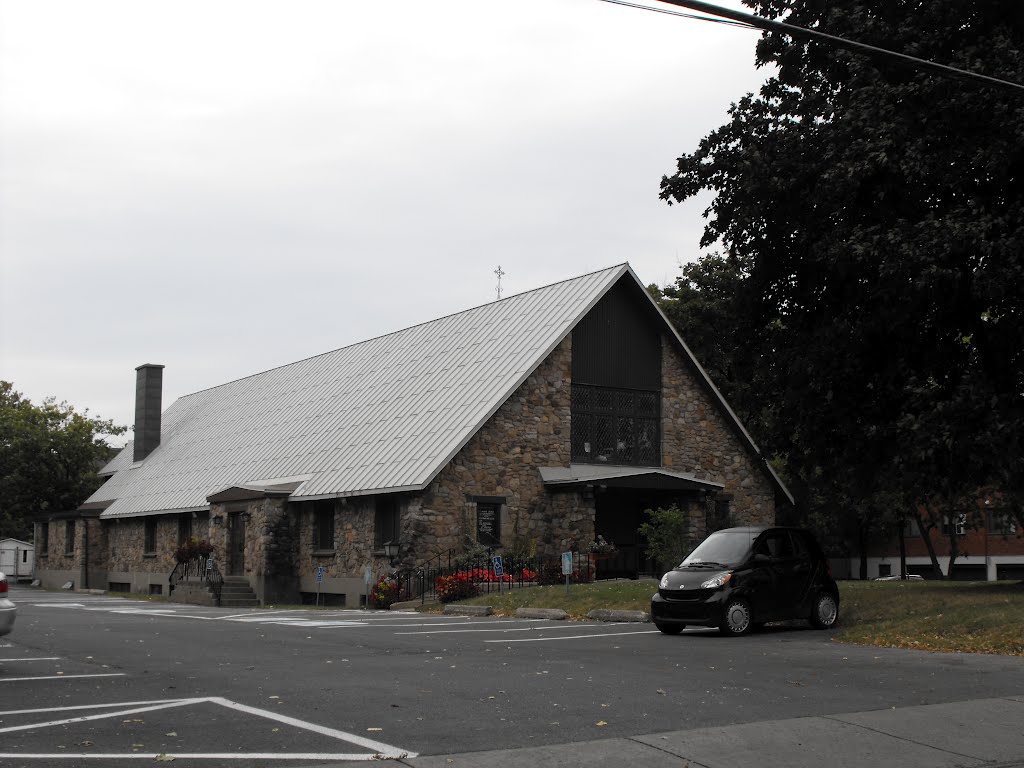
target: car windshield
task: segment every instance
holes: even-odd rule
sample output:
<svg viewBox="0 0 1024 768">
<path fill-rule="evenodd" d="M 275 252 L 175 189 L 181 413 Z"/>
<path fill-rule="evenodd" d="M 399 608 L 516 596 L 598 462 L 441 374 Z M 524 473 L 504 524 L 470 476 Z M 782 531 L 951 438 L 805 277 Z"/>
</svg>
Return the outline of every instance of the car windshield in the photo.
<svg viewBox="0 0 1024 768">
<path fill-rule="evenodd" d="M 749 531 L 721 531 L 712 534 L 690 553 L 679 567 L 699 565 L 705 563 L 727 566 L 740 564 L 745 558 L 755 537 Z"/>
</svg>

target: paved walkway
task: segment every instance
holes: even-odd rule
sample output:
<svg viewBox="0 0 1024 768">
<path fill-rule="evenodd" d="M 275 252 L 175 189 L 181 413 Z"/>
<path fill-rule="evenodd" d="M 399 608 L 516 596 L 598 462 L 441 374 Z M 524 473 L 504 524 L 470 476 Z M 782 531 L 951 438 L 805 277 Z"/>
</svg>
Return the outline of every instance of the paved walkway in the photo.
<svg viewBox="0 0 1024 768">
<path fill-rule="evenodd" d="M 421 757 L 397 761 L 412 768 L 577 768 L 621 768 L 626 765 L 656 768 L 862 768 L 866 766 L 897 766 L 901 768 L 945 768 L 986 765 L 995 768 L 1024 768 L 1024 695 L 944 704 L 775 721 L 645 735 L 628 739 L 615 739 L 513 750 Z"/>
</svg>

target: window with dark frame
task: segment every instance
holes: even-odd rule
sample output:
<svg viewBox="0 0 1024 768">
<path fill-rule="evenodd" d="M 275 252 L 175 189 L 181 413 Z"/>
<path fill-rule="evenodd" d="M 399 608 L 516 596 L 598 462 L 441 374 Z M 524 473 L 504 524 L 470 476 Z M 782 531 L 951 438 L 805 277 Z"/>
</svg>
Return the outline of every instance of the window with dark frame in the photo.
<svg viewBox="0 0 1024 768">
<path fill-rule="evenodd" d="M 400 534 L 400 515 L 398 499 L 392 495 L 376 497 L 374 533 L 374 548 L 379 550 L 388 541 L 399 542 Z"/>
<path fill-rule="evenodd" d="M 966 523 L 967 519 L 966 514 L 961 514 L 952 519 L 948 516 L 944 516 L 941 528 L 942 533 L 948 535 L 955 533 L 957 535 L 965 535 L 966 529 Z"/>
<path fill-rule="evenodd" d="M 75 547 L 75 533 L 76 525 L 74 520 L 67 520 L 65 524 L 65 555 L 73 555 Z"/>
<path fill-rule="evenodd" d="M 571 392 L 571 449 L 573 461 L 584 463 L 603 463 L 638 466 L 659 466 L 661 461 L 660 450 L 660 394 L 656 391 L 636 390 L 578 384 L 573 384 Z"/>
<path fill-rule="evenodd" d="M 335 499 L 323 499 L 313 502 L 313 549 L 321 551 L 335 551 L 335 505 Z"/>
<path fill-rule="evenodd" d="M 178 521 L 178 546 L 186 544 L 192 538 L 193 532 L 193 522 L 192 513 L 186 513 L 179 516 Z"/>
<path fill-rule="evenodd" d="M 990 535 L 999 535 L 1008 536 L 1016 533 L 1016 525 L 1012 516 L 1007 512 L 1000 512 L 988 510 L 986 515 L 987 531 Z"/>
<path fill-rule="evenodd" d="M 501 547 L 501 505 L 497 503 L 491 503 L 477 502 L 477 517 L 476 526 L 478 543 L 488 547 Z"/>
<path fill-rule="evenodd" d="M 148 517 L 145 519 L 144 542 L 144 554 L 155 554 L 156 550 L 156 539 L 157 521 L 155 517 Z"/>
<path fill-rule="evenodd" d="M 49 553 L 50 544 L 49 529 L 49 522 L 44 522 L 40 524 L 40 549 L 42 556 L 46 557 Z"/>
</svg>

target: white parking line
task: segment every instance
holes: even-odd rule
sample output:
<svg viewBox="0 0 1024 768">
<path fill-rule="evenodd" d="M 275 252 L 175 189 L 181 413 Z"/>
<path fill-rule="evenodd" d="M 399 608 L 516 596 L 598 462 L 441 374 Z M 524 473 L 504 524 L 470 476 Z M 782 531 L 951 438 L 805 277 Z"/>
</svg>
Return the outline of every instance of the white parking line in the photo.
<svg viewBox="0 0 1024 768">
<path fill-rule="evenodd" d="M 418 635 L 448 633 L 497 632 L 539 631 L 569 629 L 579 630 L 581 625 L 560 623 L 545 619 L 539 619 L 530 621 L 547 622 L 547 625 L 538 625 L 523 627 L 491 628 L 483 629 L 448 630 L 449 629 L 429 630 L 414 632 L 396 632 L 395 635 Z M 591 625 L 596 629 L 605 628 L 609 626 L 618 626 L 622 623 L 609 623 L 611 624 Z M 482 623 L 499 623 L 497 622 L 479 622 Z M 599 635 L 586 635 L 590 637 Z"/>
<path fill-rule="evenodd" d="M 0 678 L 0 683 L 7 683 L 31 681 L 54 680 L 61 680 L 105 677 L 126 676 L 126 673 L 103 673 L 99 674 L 81 674 L 63 675 L 7 678 L 7 677 Z"/>
<path fill-rule="evenodd" d="M 529 642 L 556 641 L 602 637 L 629 635 L 636 635 L 658 633 L 659 630 L 644 630 L 628 632 L 595 634 L 571 636 L 551 637 L 525 638 L 502 640 L 486 640 L 485 643 L 512 643 Z"/>
<path fill-rule="evenodd" d="M 126 716 L 182 706 L 192 703 L 191 699 L 183 699 L 162 702 L 145 706 L 92 715 L 69 718 L 41 723 L 32 723 L 15 726 L 0 728 L 0 734 L 8 733 L 25 730 L 32 730 L 52 726 L 58 726 Z"/>
<path fill-rule="evenodd" d="M 32 662 L 47 661 L 60 660 L 62 657 L 38 657 L 34 658 L 16 658 L 6 659 L 0 658 L 0 663 L 23 662 Z"/>
<path fill-rule="evenodd" d="M 103 704 L 4 712 L 0 712 L 0 717 L 17 714 L 47 713 L 88 709 L 116 708 L 111 712 L 1 728 L 0 734 L 118 717 L 195 704 L 214 704 L 239 712 L 275 721 L 293 727 L 352 744 L 373 751 L 360 753 L 168 753 L 154 757 L 177 759 L 236 760 L 297 760 L 337 762 L 413 758 L 419 754 L 360 736 L 308 722 L 277 713 L 252 707 L 219 697 L 204 697 L 189 699 L 176 699 L 152 702 L 135 702 L 116 704 Z M 146 753 L 0 753 L 0 759 L 33 760 L 91 760 L 146 759 Z"/>
</svg>

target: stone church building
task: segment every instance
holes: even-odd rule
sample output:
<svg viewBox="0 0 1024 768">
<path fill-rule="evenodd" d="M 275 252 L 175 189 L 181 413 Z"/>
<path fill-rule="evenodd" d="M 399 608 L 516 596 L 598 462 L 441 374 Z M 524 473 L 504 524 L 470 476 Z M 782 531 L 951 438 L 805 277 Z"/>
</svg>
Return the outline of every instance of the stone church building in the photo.
<svg viewBox="0 0 1024 768">
<path fill-rule="evenodd" d="M 359 605 L 368 580 L 395 567 L 413 567 L 479 542 L 496 550 L 523 545 L 545 555 L 583 548 L 600 533 L 620 548 L 603 575 L 633 575 L 650 571 L 637 530 L 645 509 L 677 503 L 689 509 L 696 535 L 726 525 L 773 523 L 777 507 L 793 500 L 737 418 L 627 263 L 515 296 L 182 397 L 162 411 L 162 365 L 138 367 L 135 438 L 103 471 L 107 482 L 78 509 L 37 521 L 37 574 L 47 588 L 73 581 L 75 586 L 166 595 L 176 547 L 194 537 L 210 541 L 221 572 L 246 579 L 261 602 L 295 602 L 318 589 L 338 604 Z M 383 551 L 389 541 L 400 547 L 393 567 Z"/>
</svg>

